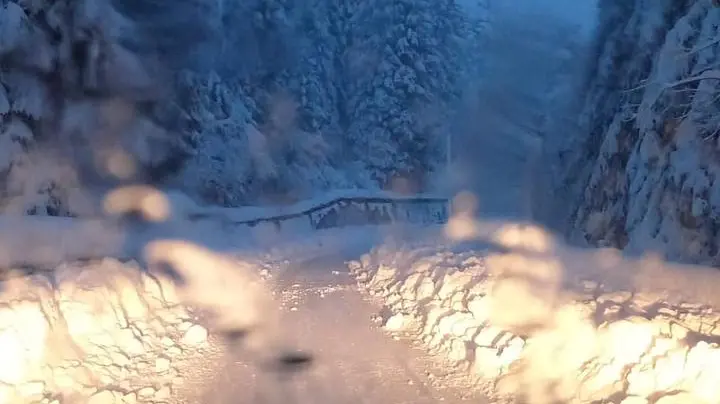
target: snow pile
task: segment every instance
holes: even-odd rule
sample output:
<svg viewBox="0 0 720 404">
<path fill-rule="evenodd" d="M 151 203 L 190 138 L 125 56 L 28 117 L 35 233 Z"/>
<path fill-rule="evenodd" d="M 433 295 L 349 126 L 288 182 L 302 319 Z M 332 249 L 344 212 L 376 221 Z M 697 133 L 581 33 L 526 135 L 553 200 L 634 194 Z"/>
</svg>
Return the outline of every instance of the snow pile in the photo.
<svg viewBox="0 0 720 404">
<path fill-rule="evenodd" d="M 50 273 L 10 277 L 0 285 L 0 403 L 72 402 L 109 403 L 162 402 L 168 400 L 180 379 L 179 364 L 207 346 L 208 330 L 193 321 L 193 317 L 182 305 L 172 284 L 142 272 L 136 265 L 108 259 L 93 263 L 63 265 Z"/>
<path fill-rule="evenodd" d="M 421 338 L 434 351 L 442 353 L 478 376 L 478 380 L 500 398 L 507 396 L 533 403 L 613 401 L 619 403 L 716 403 L 720 398 L 720 376 L 716 369 L 720 356 L 719 336 L 720 318 L 710 292 L 720 275 L 686 268 L 674 278 L 675 268 L 659 263 L 628 261 L 608 250 L 590 251 L 572 251 L 556 244 L 540 229 L 511 226 L 495 230 L 490 236 L 496 245 L 471 248 L 441 241 L 437 238 L 423 245 L 406 246 L 389 243 L 350 263 L 349 267 L 361 286 L 384 303 L 389 313 L 384 320 L 387 330 Z M 685 290 L 694 300 L 663 286 L 672 284 Z M 687 288 L 690 283 L 697 283 L 697 290 Z"/>
</svg>

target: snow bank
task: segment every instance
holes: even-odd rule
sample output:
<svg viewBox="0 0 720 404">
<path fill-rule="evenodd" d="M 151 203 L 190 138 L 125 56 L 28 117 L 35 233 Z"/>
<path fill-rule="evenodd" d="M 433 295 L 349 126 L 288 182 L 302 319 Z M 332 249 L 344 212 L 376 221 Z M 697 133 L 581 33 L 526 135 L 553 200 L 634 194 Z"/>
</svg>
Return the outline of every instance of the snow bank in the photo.
<svg viewBox="0 0 720 404">
<path fill-rule="evenodd" d="M 349 267 L 362 287 L 385 304 L 389 313 L 383 322 L 387 330 L 421 338 L 433 350 L 442 353 L 477 376 L 479 381 L 499 398 L 523 399 L 530 403 L 578 402 L 655 403 L 716 403 L 720 401 L 720 345 L 720 324 L 715 285 L 720 285 L 720 274 L 696 268 L 671 266 L 655 261 L 632 261 L 608 250 L 570 250 L 553 242 L 544 232 L 534 227 L 511 226 L 496 229 L 489 235 L 495 245 L 458 246 L 437 236 L 423 244 L 411 246 L 391 242 L 350 263 Z"/>
<path fill-rule="evenodd" d="M 71 402 L 108 403 L 163 402 L 170 398 L 176 384 L 180 382 L 180 363 L 207 346 L 207 330 L 194 322 L 190 313 L 181 305 L 173 286 L 167 282 L 147 275 L 132 263 L 121 263 L 113 258 L 93 263 L 64 265 L 50 273 L 11 277 L 0 285 L 0 403 Z"/>
<path fill-rule="evenodd" d="M 263 243 L 247 231 L 215 219 L 194 223 L 181 214 L 182 203 L 146 189 L 130 188 L 110 201 L 109 212 L 117 214 L 138 208 L 157 223 L 143 223 L 127 220 L 0 216 L 0 382 L 0 403 L 77 402 L 96 404 L 150 402 L 167 402 L 181 380 L 183 364 L 209 349 L 239 349 L 249 361 L 266 369 L 286 370 L 294 367 L 300 358 L 312 359 L 310 354 L 298 355 L 298 350 L 285 340 L 277 314 L 277 306 L 266 283 L 267 266 L 253 257 L 238 258 L 218 251 L 218 246 L 231 249 L 237 254 L 240 247 L 250 248 Z M 208 331 L 192 313 L 190 307 L 199 314 L 215 336 L 224 339 L 220 346 L 208 344 Z M 142 268 L 134 261 L 120 262 L 129 258 L 141 260 Z"/>
</svg>

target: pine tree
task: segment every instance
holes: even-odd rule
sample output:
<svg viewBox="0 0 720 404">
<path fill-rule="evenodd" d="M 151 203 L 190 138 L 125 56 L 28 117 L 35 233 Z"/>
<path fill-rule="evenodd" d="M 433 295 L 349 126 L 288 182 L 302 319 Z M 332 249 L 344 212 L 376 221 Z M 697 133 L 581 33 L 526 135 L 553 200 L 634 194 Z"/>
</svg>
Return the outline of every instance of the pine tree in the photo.
<svg viewBox="0 0 720 404">
<path fill-rule="evenodd" d="M 328 0 L 314 0 L 303 4 L 299 10 L 299 18 L 298 31 L 302 34 L 301 50 L 303 57 L 295 70 L 295 83 L 300 113 L 300 128 L 306 131 L 322 133 L 326 137 L 340 136 L 338 125 L 336 75 L 334 69 L 334 57 L 339 51 L 339 41 L 332 36 L 330 18 L 334 18 Z"/>
</svg>

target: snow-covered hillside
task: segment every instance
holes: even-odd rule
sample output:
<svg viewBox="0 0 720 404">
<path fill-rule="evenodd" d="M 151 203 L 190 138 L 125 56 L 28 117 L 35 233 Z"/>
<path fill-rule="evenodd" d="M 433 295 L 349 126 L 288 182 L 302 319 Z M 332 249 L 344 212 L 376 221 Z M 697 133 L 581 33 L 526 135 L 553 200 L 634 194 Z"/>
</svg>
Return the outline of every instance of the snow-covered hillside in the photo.
<svg viewBox="0 0 720 404">
<path fill-rule="evenodd" d="M 312 197 L 317 193 L 339 188 L 391 188 L 411 191 L 428 190 L 427 176 L 444 162 L 448 117 L 457 103 L 457 94 L 468 69 L 468 48 L 473 45 L 474 20 L 467 19 L 455 1 L 358 2 L 349 0 L 275 1 L 271 0 L 194 2 L 187 0 L 171 6 L 145 7 L 138 1 L 116 1 L 151 36 L 186 38 L 195 27 L 199 34 L 187 40 L 197 45 L 195 57 L 185 57 L 184 45 L 163 39 L 158 47 L 181 72 L 176 79 L 177 101 L 187 120 L 184 130 L 192 152 L 182 169 L 170 182 L 199 199 L 228 206 L 288 203 Z M 201 21 L 191 22 L 198 12 L 208 17 Z M 195 59 L 206 61 L 198 67 Z"/>
<path fill-rule="evenodd" d="M 552 159 L 562 165 L 554 187 L 563 200 L 572 200 L 567 213 L 567 232 L 573 240 L 594 245 L 611 245 L 634 251 L 655 250 L 665 253 L 668 258 L 692 262 L 719 265 L 720 186 L 716 183 L 720 168 L 718 163 L 717 72 L 720 9 L 711 2 L 702 0 L 646 2 L 648 1 L 600 1 L 600 22 L 596 39 L 594 68 L 588 73 L 580 136 L 568 136 L 569 142 Z"/>
<path fill-rule="evenodd" d="M 307 2 L 260 0 L 149 2 L 133 0 L 93 1 L 37 1 L 11 0 L 0 6 L 2 72 L 0 94 L 4 158 L 0 162 L 3 210 L 29 214 L 84 215 L 92 212 L 98 195 L 133 168 L 136 179 L 182 190 L 199 201 L 227 206 L 292 203 L 332 189 L 371 188 L 415 192 L 431 188 L 430 177 L 446 162 L 449 123 L 465 82 L 475 80 L 473 70 L 482 16 L 467 17 L 455 1 L 356 2 L 351 0 L 315 0 Z"/>
</svg>

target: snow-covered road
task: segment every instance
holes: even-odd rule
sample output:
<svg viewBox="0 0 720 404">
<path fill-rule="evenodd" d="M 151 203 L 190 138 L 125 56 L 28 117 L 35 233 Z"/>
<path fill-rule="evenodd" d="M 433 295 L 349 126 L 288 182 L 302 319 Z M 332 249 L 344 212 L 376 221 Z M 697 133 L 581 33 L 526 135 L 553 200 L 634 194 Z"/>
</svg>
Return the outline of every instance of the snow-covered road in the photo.
<svg viewBox="0 0 720 404">
<path fill-rule="evenodd" d="M 63 248 L 29 256 L 20 244 L 4 259 L 24 263 L 31 259 L 44 263 L 45 272 L 26 265 L 14 278 L 0 282 L 0 404 L 89 404 L 358 403 L 489 403 L 480 389 L 497 402 L 514 402 L 519 397 L 533 404 L 565 402 L 591 403 L 620 396 L 622 404 L 717 403 L 720 396 L 720 357 L 719 274 L 715 269 L 667 264 L 656 260 L 624 257 L 617 251 L 572 249 L 536 227 L 504 223 L 480 223 L 458 214 L 445 226 L 376 226 L 337 228 L 309 233 L 256 237 L 219 226 L 170 228 L 146 234 L 148 246 L 144 264 L 111 258 L 48 264 L 67 256 Z M 257 363 L 278 365 L 295 348 L 312 352 L 315 363 L 289 380 L 279 380 L 277 372 L 257 371 Z M 64 235 L 99 231 L 94 227 L 64 226 L 58 234 L 47 233 L 54 228 L 47 223 L 35 228 L 26 224 L 23 240 L 35 240 L 39 232 L 47 245 Z M 220 330 L 243 337 L 238 349 L 231 349 L 221 340 Z M 162 271 L 162 263 L 181 271 L 178 283 Z M 179 229 L 195 241 L 165 239 Z M 73 245 L 70 256 L 88 256 L 84 248 Z M 458 242 L 451 234 L 468 236 L 475 241 Z M 102 239 L 96 238 L 91 251 L 97 253 Z M 223 252 L 207 249 L 204 245 L 219 245 Z M 99 249 L 110 256 L 113 249 Z"/>
<path fill-rule="evenodd" d="M 179 402 L 211 404 L 259 403 L 257 394 L 268 403 L 314 403 L 353 404 L 358 403 L 418 404 L 471 402 L 478 404 L 487 402 L 479 391 L 473 391 L 470 380 L 447 368 L 439 357 L 430 357 L 421 347 L 414 348 L 411 341 L 395 339 L 382 331 L 374 320 L 381 308 L 363 298 L 348 273 L 343 255 L 336 253 L 308 259 L 303 262 L 291 262 L 276 274 L 276 292 L 282 305 L 282 326 L 292 334 L 287 336 L 297 346 L 309 348 L 315 354 L 316 363 L 306 371 L 285 382 L 273 381 L 272 376 L 259 374 L 243 358 L 241 354 L 211 359 L 224 361 L 224 365 L 218 373 L 198 373 L 184 389 L 185 399 Z"/>
</svg>

